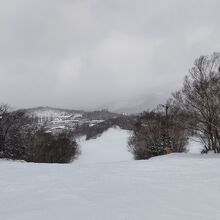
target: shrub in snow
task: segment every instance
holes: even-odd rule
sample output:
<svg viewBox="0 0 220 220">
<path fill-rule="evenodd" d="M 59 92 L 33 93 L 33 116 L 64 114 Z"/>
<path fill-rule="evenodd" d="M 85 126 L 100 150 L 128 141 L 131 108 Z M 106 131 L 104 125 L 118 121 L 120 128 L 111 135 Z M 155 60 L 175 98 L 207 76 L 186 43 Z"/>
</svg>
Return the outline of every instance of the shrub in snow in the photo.
<svg viewBox="0 0 220 220">
<path fill-rule="evenodd" d="M 159 108 L 157 111 L 148 112 L 144 112 L 141 116 L 138 117 L 133 133 L 129 138 L 128 145 L 129 151 L 133 154 L 135 159 L 148 159 L 152 157 L 161 155 L 172 152 L 181 152 L 185 151 L 185 147 L 188 141 L 188 137 L 187 130 L 183 127 L 187 121 L 187 117 L 183 113 L 178 111 L 175 107 L 170 105 L 170 110 L 169 117 L 164 115 L 162 111 L 161 112 Z"/>
<path fill-rule="evenodd" d="M 30 162 L 43 163 L 69 163 L 79 155 L 79 147 L 75 140 L 73 140 L 71 136 L 67 133 L 62 133 L 55 136 L 49 133 L 41 132 L 39 132 L 34 136 L 32 144 L 29 149 L 28 156 L 26 160 Z"/>
</svg>

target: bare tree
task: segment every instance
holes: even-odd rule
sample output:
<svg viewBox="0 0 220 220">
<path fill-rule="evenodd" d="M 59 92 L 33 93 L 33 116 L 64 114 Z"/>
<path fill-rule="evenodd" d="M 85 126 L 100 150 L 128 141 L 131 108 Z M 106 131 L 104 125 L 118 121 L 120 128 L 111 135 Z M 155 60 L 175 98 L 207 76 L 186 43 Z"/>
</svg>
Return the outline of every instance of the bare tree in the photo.
<svg viewBox="0 0 220 220">
<path fill-rule="evenodd" d="M 128 144 L 129 151 L 134 155 L 135 159 L 148 159 L 148 158 L 172 152 L 181 152 L 185 151 L 185 147 L 187 143 L 188 139 L 188 135 L 184 125 L 187 121 L 187 116 L 177 107 L 172 105 L 171 101 L 170 99 L 166 106 L 170 105 L 169 106 L 169 114 L 168 111 L 168 107 L 165 114 L 163 110 L 159 105 L 156 110 L 149 112 L 144 112 L 138 119 L 133 132 L 129 139 Z"/>
<path fill-rule="evenodd" d="M 214 150 L 216 153 L 220 151 L 220 70 L 220 53 L 214 53 L 210 56 L 202 56 L 194 61 L 194 66 L 190 70 L 189 75 L 185 77 L 184 84 L 182 90 L 176 92 L 173 96 L 178 105 L 191 116 L 191 122 L 189 128 L 196 133 L 204 144 L 205 151 Z"/>
<path fill-rule="evenodd" d="M 140 117 L 138 119 L 134 129 L 133 133 L 130 137 L 128 143 L 128 147 L 129 151 L 133 154 L 135 159 L 147 159 L 151 157 L 156 156 L 163 154 L 163 149 L 160 148 L 158 144 L 159 144 L 161 136 L 162 136 L 161 131 L 161 123 L 162 123 L 161 119 L 159 115 L 152 111 L 153 112 L 146 112 L 142 113 Z"/>
</svg>

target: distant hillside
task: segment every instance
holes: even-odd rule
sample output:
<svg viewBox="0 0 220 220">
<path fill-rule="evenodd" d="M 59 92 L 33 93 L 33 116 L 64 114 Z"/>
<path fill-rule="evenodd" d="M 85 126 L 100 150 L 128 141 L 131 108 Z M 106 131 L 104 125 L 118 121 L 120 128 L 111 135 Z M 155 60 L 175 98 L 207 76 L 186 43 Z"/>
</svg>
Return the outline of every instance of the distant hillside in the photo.
<svg viewBox="0 0 220 220">
<path fill-rule="evenodd" d="M 23 109 L 29 115 L 27 116 L 35 118 L 38 123 L 46 127 L 47 131 L 56 134 L 62 132 L 63 130 L 67 130 L 71 131 L 74 136 L 76 137 L 85 135 L 87 139 L 94 138 L 101 134 L 106 130 L 112 127 L 117 126 L 123 129 L 127 130 L 131 130 L 135 122 L 135 116 L 124 115 L 122 114 L 110 112 L 107 110 L 100 110 L 88 112 L 86 111 L 78 110 L 64 109 L 48 107 L 36 107 L 38 108 Z"/>
<path fill-rule="evenodd" d="M 24 109 L 24 111 L 26 111 L 29 116 L 35 116 L 39 118 L 45 118 L 48 120 L 54 120 L 55 118 L 64 119 L 69 117 L 72 118 L 80 117 L 81 118 L 91 120 L 106 120 L 114 117 L 118 117 L 120 114 L 107 111 L 109 110 L 90 111 L 90 112 L 79 110 L 66 109 L 49 107 L 38 107 L 34 108 Z"/>
<path fill-rule="evenodd" d="M 83 114 L 83 111 L 79 110 L 75 110 L 65 109 L 49 107 L 38 107 L 34 108 L 24 109 L 29 115 L 31 115 L 39 117 L 57 117 L 66 115 L 79 114 Z"/>
</svg>

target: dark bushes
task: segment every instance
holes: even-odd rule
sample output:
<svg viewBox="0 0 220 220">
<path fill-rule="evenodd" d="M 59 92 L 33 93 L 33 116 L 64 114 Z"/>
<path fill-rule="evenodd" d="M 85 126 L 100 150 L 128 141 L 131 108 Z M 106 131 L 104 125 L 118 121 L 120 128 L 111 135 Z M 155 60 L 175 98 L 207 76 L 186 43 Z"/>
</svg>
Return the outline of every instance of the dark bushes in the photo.
<svg viewBox="0 0 220 220">
<path fill-rule="evenodd" d="M 133 133 L 130 137 L 128 143 L 128 147 L 129 151 L 133 154 L 135 159 L 148 159 L 152 157 L 162 155 L 168 152 L 185 152 L 185 147 L 188 141 L 188 134 L 185 128 L 185 124 L 187 123 L 187 116 L 180 111 L 175 108 L 170 106 L 170 111 L 168 116 L 164 115 L 162 111 L 158 111 L 145 112 L 138 117 Z"/>
<path fill-rule="evenodd" d="M 8 106 L 4 105 L 0 106 L 0 158 L 23 160 L 30 162 L 49 163 L 68 163 L 78 156 L 79 152 L 79 148 L 76 142 L 70 133 L 66 131 L 57 135 L 52 135 L 51 133 L 47 133 L 44 127 L 40 127 L 40 125 L 36 123 L 36 121 L 26 116 L 24 112 L 20 111 L 10 111 Z"/>
<path fill-rule="evenodd" d="M 32 145 L 30 147 L 28 154 L 27 161 L 31 162 L 44 163 L 69 163 L 79 155 L 79 148 L 75 140 L 73 140 L 71 136 L 67 133 L 62 133 L 56 136 L 52 136 L 54 135 L 40 131 L 34 136 Z"/>
<path fill-rule="evenodd" d="M 25 114 L 21 111 L 9 111 L 10 108 L 8 106 L 4 105 L 5 106 L 0 106 L 0 114 L 1 112 L 0 119 L 0 157 L 2 158 L 15 159 L 23 159 L 23 158 L 25 154 L 25 148 L 22 141 L 25 131 L 26 127 L 30 122 L 29 118 L 25 116 Z M 3 111 L 1 110 L 4 109 Z"/>
<path fill-rule="evenodd" d="M 150 157 L 157 156 L 163 154 L 163 149 L 159 146 L 160 144 L 161 131 L 160 124 L 160 119 L 159 115 L 154 112 L 145 112 L 139 117 L 137 122 L 133 133 L 129 140 L 128 144 L 129 150 L 134 156 L 135 159 L 149 159 Z"/>
</svg>

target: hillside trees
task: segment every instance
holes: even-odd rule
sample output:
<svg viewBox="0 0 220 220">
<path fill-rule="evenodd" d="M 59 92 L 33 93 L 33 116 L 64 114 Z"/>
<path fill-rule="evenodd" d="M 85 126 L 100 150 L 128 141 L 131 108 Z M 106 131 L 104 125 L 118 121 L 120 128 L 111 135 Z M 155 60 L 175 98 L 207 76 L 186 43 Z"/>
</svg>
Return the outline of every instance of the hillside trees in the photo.
<svg viewBox="0 0 220 220">
<path fill-rule="evenodd" d="M 12 111 L 9 106 L 5 105 L 1 105 L 0 108 L 0 158 L 15 159 L 24 160 L 29 162 L 50 163 L 69 163 L 79 155 L 79 147 L 71 134 L 66 131 L 62 133 L 57 135 L 53 135 L 47 132 L 46 127 L 41 126 L 37 123 L 35 119 L 29 117 L 22 111 Z"/>
</svg>

